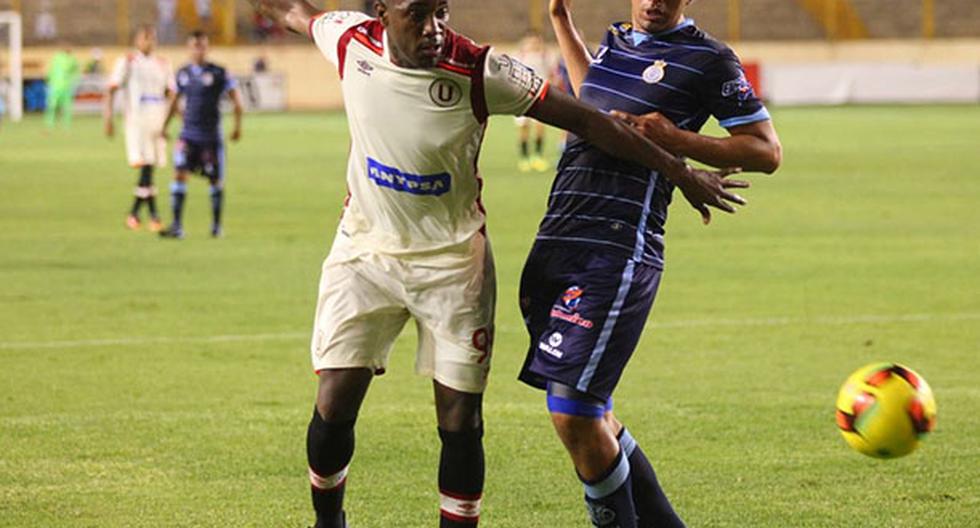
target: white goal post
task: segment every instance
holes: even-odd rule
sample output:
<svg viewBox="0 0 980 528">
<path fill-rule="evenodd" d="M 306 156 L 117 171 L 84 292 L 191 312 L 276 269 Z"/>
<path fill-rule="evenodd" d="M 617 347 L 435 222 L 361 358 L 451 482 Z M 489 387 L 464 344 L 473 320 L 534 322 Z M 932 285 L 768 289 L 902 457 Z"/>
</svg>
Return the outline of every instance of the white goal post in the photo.
<svg viewBox="0 0 980 528">
<path fill-rule="evenodd" d="M 8 55 L 7 62 L 9 71 L 0 73 L 9 77 L 9 85 L 7 91 L 7 112 L 12 121 L 21 121 L 23 114 L 23 98 L 22 94 L 23 82 L 22 59 L 22 25 L 21 16 L 18 12 L 10 11 L 0 11 L 0 26 L 8 25 Z"/>
</svg>

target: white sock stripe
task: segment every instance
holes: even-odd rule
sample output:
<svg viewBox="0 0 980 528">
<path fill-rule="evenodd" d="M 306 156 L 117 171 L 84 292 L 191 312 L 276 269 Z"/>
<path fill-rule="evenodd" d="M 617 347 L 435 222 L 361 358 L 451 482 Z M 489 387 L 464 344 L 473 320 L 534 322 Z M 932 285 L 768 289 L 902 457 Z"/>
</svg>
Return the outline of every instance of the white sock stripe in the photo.
<svg viewBox="0 0 980 528">
<path fill-rule="evenodd" d="M 628 430 L 624 427 L 620 440 L 621 449 L 625 454 L 626 457 L 630 457 L 637 447 L 637 443 Z"/>
<path fill-rule="evenodd" d="M 597 483 L 584 485 L 586 495 L 590 498 L 595 499 L 600 499 L 611 495 L 619 489 L 626 481 L 630 474 L 630 467 L 628 459 L 623 453 L 617 466 L 607 478 Z"/>
<path fill-rule="evenodd" d="M 450 514 L 461 517 L 471 519 L 479 518 L 481 509 L 482 498 L 471 500 L 465 500 L 456 498 L 440 493 L 440 506 L 441 510 Z"/>
<path fill-rule="evenodd" d="M 311 485 L 323 491 L 329 491 L 338 487 L 344 482 L 347 476 L 349 465 L 335 474 L 325 477 L 320 476 L 311 468 L 309 468 L 309 476 Z"/>
</svg>

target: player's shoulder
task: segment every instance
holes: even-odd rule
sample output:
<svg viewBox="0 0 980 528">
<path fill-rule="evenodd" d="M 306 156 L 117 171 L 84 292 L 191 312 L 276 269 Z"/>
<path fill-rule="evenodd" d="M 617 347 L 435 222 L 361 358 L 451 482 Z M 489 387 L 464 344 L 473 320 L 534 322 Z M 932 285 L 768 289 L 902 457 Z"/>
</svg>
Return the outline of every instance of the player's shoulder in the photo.
<svg viewBox="0 0 980 528">
<path fill-rule="evenodd" d="M 452 30 L 446 30 L 444 57 L 438 66 L 469 75 L 480 70 L 489 47 L 479 45 L 471 39 Z"/>
<path fill-rule="evenodd" d="M 227 75 L 227 70 L 224 66 L 211 62 L 207 62 L 205 65 L 205 69 L 213 74 L 223 76 Z"/>
<path fill-rule="evenodd" d="M 697 51 L 701 51 L 710 56 L 714 56 L 717 60 L 738 60 L 737 56 L 734 51 L 729 45 L 713 36 L 696 25 L 693 20 L 688 19 L 688 23 L 673 35 L 671 40 L 679 44 L 687 46 Z"/>
<path fill-rule="evenodd" d="M 328 11 L 313 17 L 310 21 L 310 36 L 315 39 L 317 33 L 331 34 L 337 36 L 358 27 L 362 33 L 380 38 L 383 34 L 384 28 L 379 20 L 357 11 Z"/>
</svg>

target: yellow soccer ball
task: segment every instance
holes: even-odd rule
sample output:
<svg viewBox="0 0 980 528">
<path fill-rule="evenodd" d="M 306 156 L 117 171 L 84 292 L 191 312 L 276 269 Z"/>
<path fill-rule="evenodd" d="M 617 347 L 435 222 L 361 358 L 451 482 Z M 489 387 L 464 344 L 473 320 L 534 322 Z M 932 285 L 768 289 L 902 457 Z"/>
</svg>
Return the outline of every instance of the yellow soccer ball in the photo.
<svg viewBox="0 0 980 528">
<path fill-rule="evenodd" d="M 876 363 L 860 368 L 849 377 L 839 391 L 836 404 L 836 423 L 846 442 L 858 452 L 872 457 L 885 459 L 905 456 L 915 450 L 919 444 L 936 426 L 937 406 L 931 389 L 925 379 L 909 368 L 895 363 Z"/>
</svg>

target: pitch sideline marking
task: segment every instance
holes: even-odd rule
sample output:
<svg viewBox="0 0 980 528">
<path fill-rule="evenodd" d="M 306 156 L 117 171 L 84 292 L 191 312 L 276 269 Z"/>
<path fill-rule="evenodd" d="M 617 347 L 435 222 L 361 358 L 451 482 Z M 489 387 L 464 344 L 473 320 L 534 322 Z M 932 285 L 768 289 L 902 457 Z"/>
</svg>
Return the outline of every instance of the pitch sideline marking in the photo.
<svg viewBox="0 0 980 528">
<path fill-rule="evenodd" d="M 832 317 L 824 316 L 811 318 L 791 317 L 752 318 L 740 319 L 697 319 L 661 322 L 655 322 L 648 326 L 655 329 L 692 328 L 715 326 L 784 326 L 802 324 L 827 325 L 836 326 L 854 324 L 873 324 L 905 322 L 956 321 L 967 321 L 980 320 L 980 313 L 952 313 L 944 314 L 868 315 Z M 136 337 L 84 340 L 47 341 L 37 342 L 0 342 L 0 350 L 39 349 L 124 346 L 162 344 L 200 344 L 290 340 L 308 337 L 310 332 L 284 332 L 278 333 L 175 337 L 171 336 L 151 337 Z"/>
</svg>

